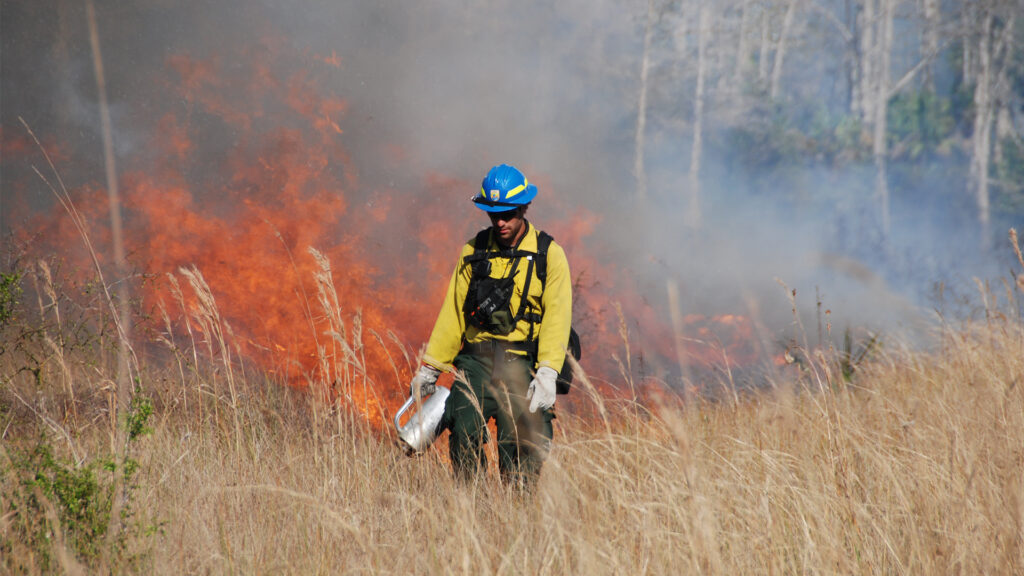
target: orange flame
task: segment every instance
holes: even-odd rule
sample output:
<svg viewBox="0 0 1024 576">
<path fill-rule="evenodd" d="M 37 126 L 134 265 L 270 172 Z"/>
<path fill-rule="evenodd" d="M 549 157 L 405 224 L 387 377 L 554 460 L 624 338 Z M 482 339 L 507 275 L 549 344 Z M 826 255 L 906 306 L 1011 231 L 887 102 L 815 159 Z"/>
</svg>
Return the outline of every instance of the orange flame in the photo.
<svg viewBox="0 0 1024 576">
<path fill-rule="evenodd" d="M 217 59 L 201 60 L 182 54 L 167 58 L 167 67 L 176 79 L 167 89 L 187 105 L 163 112 L 153 124 L 160 160 L 151 166 L 129 168 L 121 177 L 131 259 L 140 269 L 158 274 L 157 281 L 145 284 L 144 302 L 151 308 L 168 300 L 164 275 L 194 265 L 203 275 L 244 353 L 294 386 L 321 381 L 329 393 L 349 395 L 368 419 L 379 423 L 383 410 L 394 409 L 405 391 L 411 367 L 404 358 L 428 336 L 461 243 L 485 222 L 458 221 L 450 212 L 451 202 L 466 198 L 475 185 L 435 173 L 424 176 L 425 194 L 438 200 L 415 206 L 413 217 L 393 194 L 361 190 L 357 169 L 347 150 L 345 124 L 350 108 L 344 99 L 325 93 L 316 71 L 278 65 L 284 42 L 271 38 L 252 48 L 230 68 Z M 584 367 L 609 382 L 616 378 L 628 344 L 643 359 L 655 379 L 672 383 L 665 374 L 678 364 L 676 335 L 662 313 L 647 303 L 630 279 L 586 242 L 603 224 L 598 214 L 576 207 L 570 220 L 545 223 L 568 253 L 578 289 L 575 314 L 585 348 Z M 684 318 L 685 362 L 704 365 L 753 363 L 757 358 L 750 320 L 738 315 L 690 316 Z M 105 195 L 94 185 L 73 190 L 75 201 L 96 236 L 93 244 L 108 246 Z M 61 247 L 76 246 L 78 238 L 60 213 L 38 217 L 31 228 Z M 315 279 L 325 272 L 310 247 L 325 255 L 331 266 L 329 289 L 336 291 L 336 302 Z M 2 131 L 6 159 L 28 152 L 24 141 L 12 138 Z M 386 156 L 399 161 L 410 153 L 394 143 L 383 150 Z M 337 68 L 342 60 L 334 53 L 311 60 Z M 410 230 L 416 230 L 395 240 L 389 230 Z M 284 77 L 275 71 L 296 69 Z M 553 193 L 551 203 L 565 201 Z"/>
</svg>

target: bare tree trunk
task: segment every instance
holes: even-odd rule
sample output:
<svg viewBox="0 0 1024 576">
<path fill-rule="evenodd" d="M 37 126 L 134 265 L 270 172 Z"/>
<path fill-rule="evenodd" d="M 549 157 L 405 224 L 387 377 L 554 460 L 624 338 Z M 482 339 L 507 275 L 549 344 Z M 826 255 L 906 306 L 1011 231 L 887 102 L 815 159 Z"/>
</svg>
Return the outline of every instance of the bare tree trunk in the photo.
<svg viewBox="0 0 1024 576">
<path fill-rule="evenodd" d="M 858 114 L 860 105 L 859 100 L 860 49 L 858 43 L 858 29 L 856 18 L 859 13 L 854 0 L 844 0 L 844 24 L 847 29 L 852 32 L 847 39 L 847 45 L 844 57 L 844 62 L 847 84 L 847 109 L 850 114 Z"/>
<path fill-rule="evenodd" d="M 1015 134 L 1015 130 L 1011 110 L 1013 94 L 1009 72 L 1013 68 L 1015 51 L 1012 43 L 1014 35 L 1015 17 L 1011 16 L 1007 22 L 996 53 L 1002 53 L 1002 61 L 996 81 L 996 97 L 995 130 L 993 160 L 996 165 L 1002 164 L 1005 160 L 1004 151 L 1004 143 Z"/>
<path fill-rule="evenodd" d="M 992 116 L 992 35 L 994 16 L 990 10 L 986 10 L 977 49 L 978 62 L 977 77 L 974 94 L 975 113 L 972 140 L 972 153 L 969 177 L 969 185 L 975 197 L 978 210 L 978 219 L 983 248 L 988 245 L 990 236 L 989 164 L 990 160 Z"/>
<path fill-rule="evenodd" d="M 922 84 L 925 91 L 935 92 L 933 66 L 932 62 L 937 55 L 939 47 L 939 28 L 941 19 L 940 6 L 940 0 L 923 0 L 924 31 L 922 41 L 922 47 L 923 57 L 930 60 L 923 72 Z"/>
<path fill-rule="evenodd" d="M 968 86 L 973 83 L 973 64 L 972 60 L 973 56 L 971 49 L 971 42 L 967 37 L 962 42 L 962 79 L 963 85 Z M 974 29 L 974 3 L 970 1 L 965 1 L 962 14 L 962 30 L 968 31 Z"/>
<path fill-rule="evenodd" d="M 1012 63 L 1013 41 L 1017 3 L 982 7 L 984 18 L 977 47 L 977 57 L 976 80 L 974 96 L 975 114 L 969 184 L 976 199 L 982 248 L 989 248 L 991 240 L 991 213 L 990 169 L 993 147 L 993 126 L 1002 101 L 1008 99 L 1010 91 L 1008 69 Z M 995 12 L 997 8 L 1009 9 L 1009 16 L 997 20 Z M 997 40 L 997 22 L 1004 21 Z"/>
<path fill-rule="evenodd" d="M 738 93 L 742 88 L 742 83 L 748 70 L 750 62 L 749 63 L 750 42 L 748 37 L 749 31 L 749 16 L 751 0 L 742 0 L 740 23 L 740 30 L 739 34 L 733 82 L 736 87 Z"/>
<path fill-rule="evenodd" d="M 636 124 L 635 145 L 634 173 L 636 181 L 636 194 L 641 199 L 645 199 L 647 194 L 647 182 L 645 166 L 645 140 L 647 97 L 650 51 L 654 25 L 654 0 L 648 0 L 640 78 L 640 89 Z"/>
<path fill-rule="evenodd" d="M 711 31 L 711 13 L 708 2 L 702 2 L 699 13 L 698 47 L 697 80 L 695 100 L 693 142 L 689 175 L 689 203 L 687 215 L 687 222 L 691 229 L 699 229 L 701 222 L 700 191 L 700 174 L 702 158 L 702 134 L 704 114 L 705 87 L 707 68 L 707 47 Z"/>
<path fill-rule="evenodd" d="M 761 16 L 761 37 L 758 60 L 758 75 L 759 81 L 763 84 L 767 80 L 769 71 L 768 60 L 770 48 L 770 35 L 771 19 L 767 10 L 762 7 Z"/>
<path fill-rule="evenodd" d="M 860 40 L 860 62 L 858 110 L 861 119 L 866 123 L 872 123 L 875 118 L 873 107 L 876 91 L 873 86 L 876 78 L 874 63 L 876 53 L 874 32 L 876 23 L 875 0 L 864 0 L 858 23 L 858 29 Z"/>
<path fill-rule="evenodd" d="M 879 205 L 883 238 L 888 239 L 890 231 L 890 201 L 887 180 L 887 119 L 889 92 L 889 87 L 891 80 L 891 58 L 893 39 L 893 20 L 896 0 L 880 0 L 881 27 L 879 31 L 881 36 L 881 42 L 878 48 L 878 77 L 876 83 L 877 92 L 873 108 L 875 112 L 873 142 L 873 154 L 876 173 L 875 195 Z"/>
<path fill-rule="evenodd" d="M 60 68 L 59 74 L 63 77 L 70 77 L 72 60 L 69 48 L 69 40 L 75 30 L 75 25 L 79 23 L 73 20 L 75 16 L 72 12 L 70 2 L 58 2 L 56 7 L 57 11 L 56 18 L 57 24 L 56 37 L 53 47 L 53 57 L 56 64 Z M 59 126 L 70 128 L 73 124 L 73 112 L 77 109 L 78 105 L 74 100 L 73 92 L 69 90 L 62 90 L 63 98 L 61 105 L 54 107 Z"/>
<path fill-rule="evenodd" d="M 782 27 L 776 49 L 769 95 L 772 100 L 777 100 L 780 85 L 786 50 L 786 44 L 794 17 L 796 5 L 799 0 L 790 0 L 784 17 Z"/>
<path fill-rule="evenodd" d="M 112 135 L 112 124 L 108 105 L 105 74 L 94 5 L 92 0 L 86 0 L 87 21 L 95 76 L 97 85 L 106 180 L 111 223 L 111 234 L 118 286 L 115 322 L 119 337 L 116 395 L 117 404 L 113 420 L 112 452 L 116 453 L 127 448 L 127 432 L 122 423 L 134 391 L 134 385 L 131 373 L 131 353 L 129 341 L 132 327 L 130 311 L 128 271 L 122 234 L 122 220 Z M 119 516 L 125 499 L 120 492 L 122 479 L 114 481 L 114 499 L 111 510 L 112 523 L 106 537 L 108 545 L 115 542 L 124 520 Z"/>
</svg>

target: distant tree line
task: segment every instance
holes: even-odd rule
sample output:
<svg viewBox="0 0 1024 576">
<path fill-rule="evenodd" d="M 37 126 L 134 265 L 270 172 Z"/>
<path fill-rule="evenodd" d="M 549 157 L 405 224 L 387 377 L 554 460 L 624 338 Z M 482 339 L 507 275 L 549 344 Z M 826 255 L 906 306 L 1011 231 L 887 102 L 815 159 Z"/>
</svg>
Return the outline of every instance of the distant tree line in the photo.
<svg viewBox="0 0 1024 576">
<path fill-rule="evenodd" d="M 640 60 L 633 164 L 637 196 L 648 197 L 647 143 L 652 117 L 662 117 L 689 140 L 685 191 L 689 225 L 700 227 L 705 150 L 711 139 L 725 140 L 729 156 L 752 169 L 768 171 L 809 163 L 831 167 L 861 166 L 873 172 L 870 209 L 882 241 L 891 233 L 892 182 L 912 182 L 914 174 L 940 165 L 963 177 L 942 183 L 970 198 L 981 242 L 992 243 L 994 215 L 1011 221 L 1024 215 L 1024 33 L 1019 19 L 1024 16 L 1024 0 L 648 0 L 638 21 L 644 35 Z"/>
</svg>

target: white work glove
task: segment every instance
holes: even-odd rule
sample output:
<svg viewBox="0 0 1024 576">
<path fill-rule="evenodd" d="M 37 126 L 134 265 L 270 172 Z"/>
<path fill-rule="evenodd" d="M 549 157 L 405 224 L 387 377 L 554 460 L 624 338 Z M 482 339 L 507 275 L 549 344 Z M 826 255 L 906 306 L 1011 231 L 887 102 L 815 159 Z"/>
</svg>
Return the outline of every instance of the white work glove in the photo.
<svg viewBox="0 0 1024 576">
<path fill-rule="evenodd" d="M 441 372 L 434 367 L 427 365 L 422 365 L 415 374 L 410 385 L 410 396 L 423 398 L 432 394 L 436 391 L 436 383 Z"/>
<path fill-rule="evenodd" d="M 545 410 L 549 409 L 554 405 L 556 397 L 556 382 L 558 374 L 554 369 L 545 366 L 538 369 L 528 388 L 527 399 L 531 400 L 529 408 L 531 413 L 535 413 L 538 409 Z"/>
</svg>

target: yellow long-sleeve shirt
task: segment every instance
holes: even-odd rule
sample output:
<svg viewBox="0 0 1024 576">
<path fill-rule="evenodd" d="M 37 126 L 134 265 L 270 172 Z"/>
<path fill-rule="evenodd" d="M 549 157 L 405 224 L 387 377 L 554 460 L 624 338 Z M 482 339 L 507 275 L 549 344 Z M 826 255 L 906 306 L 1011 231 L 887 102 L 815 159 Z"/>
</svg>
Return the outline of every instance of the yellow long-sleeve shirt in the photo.
<svg viewBox="0 0 1024 576">
<path fill-rule="evenodd" d="M 528 269 L 532 268 L 527 301 L 542 318 L 541 324 L 534 326 L 534 336 L 538 340 L 537 367 L 547 366 L 557 371 L 561 370 L 564 361 L 572 317 L 572 301 L 571 278 L 567 258 L 561 246 L 552 240 L 547 253 L 547 279 L 543 286 L 537 275 L 536 266 L 530 267 L 524 257 L 517 268 L 514 279 L 515 288 L 509 305 L 514 314 L 520 309 Z M 463 312 L 463 307 L 472 274 L 472 267 L 463 260 L 475 251 L 475 237 L 463 246 L 425 352 L 424 361 L 440 370 L 450 371 L 452 362 L 462 347 L 463 340 L 470 343 L 492 340 L 523 342 L 528 341 L 530 324 L 525 318 L 518 321 L 514 330 L 505 336 L 483 332 L 471 325 L 467 325 Z M 520 251 L 537 252 L 538 230 L 526 221 L 527 229 L 518 247 Z M 513 265 L 512 258 L 495 257 L 491 259 L 491 278 L 504 278 Z M 489 250 L 499 250 L 492 233 Z"/>
</svg>

